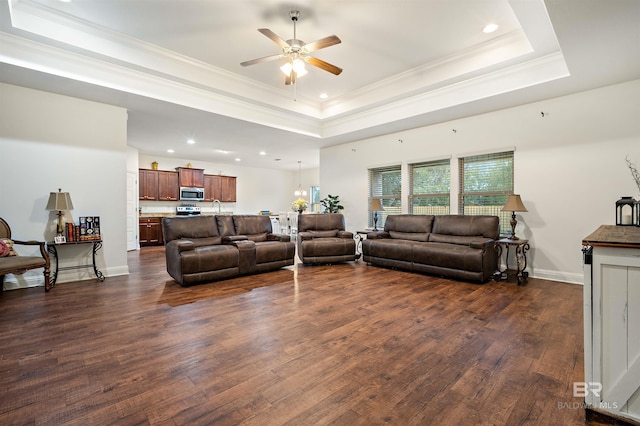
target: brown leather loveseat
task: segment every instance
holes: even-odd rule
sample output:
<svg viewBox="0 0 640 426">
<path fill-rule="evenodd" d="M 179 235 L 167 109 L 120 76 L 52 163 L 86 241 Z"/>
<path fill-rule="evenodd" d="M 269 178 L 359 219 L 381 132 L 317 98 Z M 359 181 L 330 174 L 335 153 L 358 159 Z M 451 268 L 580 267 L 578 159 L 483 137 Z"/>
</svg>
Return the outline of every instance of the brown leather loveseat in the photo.
<svg viewBox="0 0 640 426">
<path fill-rule="evenodd" d="M 349 261 L 353 261 L 357 259 L 355 241 L 353 237 L 353 233 L 345 230 L 344 215 L 337 213 L 326 213 L 324 214 L 303 214 L 298 216 L 298 233 L 297 240 L 298 256 L 303 264 L 333 263 Z"/>
<path fill-rule="evenodd" d="M 167 271 L 172 278 L 183 286 L 214 281 L 245 275 L 273 270 L 294 264 L 295 244 L 287 235 L 273 234 L 269 216 L 252 215 L 212 216 L 169 217 L 163 218 L 162 224 L 165 242 L 165 251 Z"/>
<path fill-rule="evenodd" d="M 470 281 L 487 282 L 496 271 L 497 257 L 494 247 L 499 235 L 499 218 L 495 216 L 431 215 L 391 215 L 386 218 L 384 231 L 370 232 L 362 244 L 363 260 L 369 264 L 443 276 Z"/>
</svg>

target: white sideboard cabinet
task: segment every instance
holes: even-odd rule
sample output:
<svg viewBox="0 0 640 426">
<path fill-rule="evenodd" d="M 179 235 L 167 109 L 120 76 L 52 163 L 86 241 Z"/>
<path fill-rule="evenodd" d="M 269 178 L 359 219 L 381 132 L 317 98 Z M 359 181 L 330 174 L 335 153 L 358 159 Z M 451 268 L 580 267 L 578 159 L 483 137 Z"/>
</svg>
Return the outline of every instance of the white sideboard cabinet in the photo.
<svg viewBox="0 0 640 426">
<path fill-rule="evenodd" d="M 584 305 L 584 343 L 585 383 L 581 389 L 584 393 L 588 418 L 591 411 L 640 423 L 640 227 L 603 225 L 583 240 L 585 256 Z"/>
</svg>

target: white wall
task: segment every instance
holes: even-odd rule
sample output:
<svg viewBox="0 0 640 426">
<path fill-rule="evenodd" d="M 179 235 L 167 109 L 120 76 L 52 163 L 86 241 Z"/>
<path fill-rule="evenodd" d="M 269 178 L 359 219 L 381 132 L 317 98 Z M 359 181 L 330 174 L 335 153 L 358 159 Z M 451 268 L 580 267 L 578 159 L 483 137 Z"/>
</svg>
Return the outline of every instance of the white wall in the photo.
<svg viewBox="0 0 640 426">
<path fill-rule="evenodd" d="M 582 283 L 581 240 L 602 224 L 615 224 L 615 201 L 626 194 L 637 198 L 640 194 L 625 163 L 626 156 L 640 166 L 640 79 L 630 82 L 444 123 L 322 149 L 320 155 L 320 183 L 323 193 L 338 194 L 343 202 L 347 229 L 355 231 L 367 227 L 367 169 L 383 165 L 402 164 L 405 186 L 407 181 L 406 165 L 415 161 L 452 157 L 452 213 L 457 205 L 457 157 L 471 153 L 498 151 L 515 146 L 515 192 L 520 194 L 529 212 L 518 214 L 518 236 L 530 239 L 529 270 L 533 276 L 562 281 Z M 403 191 L 403 206 L 406 212 L 407 192 Z"/>
<path fill-rule="evenodd" d="M 298 171 L 293 172 L 208 162 L 188 160 L 170 157 L 158 157 L 139 154 L 139 168 L 145 168 L 150 169 L 152 161 L 158 161 L 158 170 L 169 170 L 174 171 L 176 167 L 185 167 L 190 162 L 193 168 L 203 168 L 206 174 L 219 174 L 237 177 L 237 203 L 222 203 L 222 211 L 238 214 L 257 214 L 262 210 L 269 210 L 274 213 L 291 210 L 291 203 L 297 198 L 293 194 L 298 185 Z M 175 212 L 175 206 L 181 202 L 140 201 L 143 213 L 152 213 Z M 302 185 L 308 192 L 310 185 L 317 185 L 319 180 L 319 169 L 302 170 Z M 210 202 L 197 203 L 203 212 L 216 211 Z"/>
<path fill-rule="evenodd" d="M 45 210 L 49 194 L 61 188 L 71 196 L 75 208 L 66 217 L 78 221 L 79 216 L 100 216 L 104 245 L 98 256 L 97 265 L 106 276 L 128 274 L 126 251 L 125 217 L 126 137 L 126 110 L 120 108 L 0 83 L 0 149 L 4 179 L 0 179 L 0 215 L 11 225 L 13 236 L 17 239 L 52 240 L 55 233 L 56 214 Z M 21 276 L 8 276 L 4 284 L 7 289 L 11 288 L 44 285 L 41 270 L 27 272 Z M 90 253 L 86 247 L 66 247 L 61 250 L 62 266 L 84 263 Z M 94 278 L 90 269 L 61 272 L 58 282 Z M 18 247 L 23 255 L 33 254 L 22 247 Z"/>
</svg>

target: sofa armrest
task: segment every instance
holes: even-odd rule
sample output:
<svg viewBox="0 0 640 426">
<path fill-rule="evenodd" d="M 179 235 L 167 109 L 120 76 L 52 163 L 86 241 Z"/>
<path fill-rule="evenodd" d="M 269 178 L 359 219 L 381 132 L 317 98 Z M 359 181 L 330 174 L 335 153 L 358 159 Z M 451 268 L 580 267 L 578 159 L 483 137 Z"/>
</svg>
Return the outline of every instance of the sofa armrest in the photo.
<svg viewBox="0 0 640 426">
<path fill-rule="evenodd" d="M 337 233 L 337 237 L 340 238 L 349 239 L 353 239 L 353 233 L 349 231 L 338 231 Z"/>
<path fill-rule="evenodd" d="M 388 232 L 382 231 L 372 231 L 367 234 L 367 239 L 379 239 L 390 238 L 390 234 Z"/>
<path fill-rule="evenodd" d="M 477 239 L 479 240 L 474 240 L 468 243 L 471 248 L 483 249 L 488 250 L 486 249 L 492 250 L 495 244 L 495 240 L 491 239 Z"/>
<path fill-rule="evenodd" d="M 223 244 L 231 244 L 237 241 L 245 241 L 249 238 L 245 235 L 231 235 L 229 236 L 223 236 L 222 239 Z"/>
<path fill-rule="evenodd" d="M 175 240 L 168 243 L 174 246 L 176 251 L 179 253 L 186 251 L 194 250 L 196 246 L 192 241 L 186 240 Z"/>
<path fill-rule="evenodd" d="M 269 241 L 290 242 L 291 239 L 289 235 L 268 233 L 267 236 L 267 241 Z"/>
<path fill-rule="evenodd" d="M 313 235 L 311 233 L 304 231 L 303 232 L 299 232 L 297 235 L 299 240 L 305 241 L 306 240 L 311 240 L 313 239 Z"/>
</svg>

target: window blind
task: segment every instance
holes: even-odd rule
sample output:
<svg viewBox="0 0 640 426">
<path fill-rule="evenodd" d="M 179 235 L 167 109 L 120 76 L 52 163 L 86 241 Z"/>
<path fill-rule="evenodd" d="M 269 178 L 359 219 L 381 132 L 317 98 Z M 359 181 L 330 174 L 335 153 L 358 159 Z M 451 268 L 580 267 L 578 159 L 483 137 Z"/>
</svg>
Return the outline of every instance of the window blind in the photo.
<svg viewBox="0 0 640 426">
<path fill-rule="evenodd" d="M 397 214 L 401 213 L 401 164 L 391 166 L 369 169 L 368 173 L 369 199 L 369 204 L 373 198 L 380 198 L 384 211 L 378 212 L 378 220 L 377 224 L 378 228 L 383 228 L 387 216 L 391 214 Z M 374 212 L 369 212 L 368 223 L 368 227 L 373 227 L 373 222 Z"/>
<path fill-rule="evenodd" d="M 450 210 L 450 159 L 409 164 L 409 188 L 410 192 L 409 197 L 409 211 L 413 214 L 449 214 Z"/>
<path fill-rule="evenodd" d="M 509 212 L 502 212 L 501 210 L 509 195 L 513 193 L 514 170 L 513 151 L 503 152 L 465 157 L 459 158 L 459 213 L 466 215 L 495 215 L 500 217 L 501 232 L 509 232 Z"/>
</svg>

